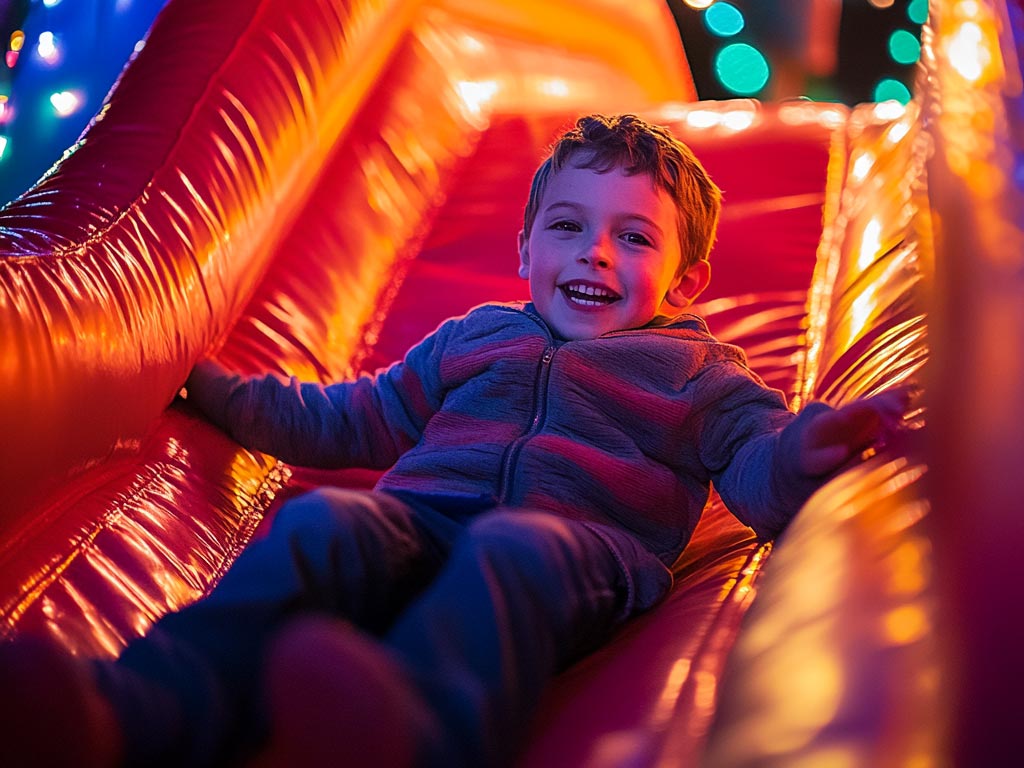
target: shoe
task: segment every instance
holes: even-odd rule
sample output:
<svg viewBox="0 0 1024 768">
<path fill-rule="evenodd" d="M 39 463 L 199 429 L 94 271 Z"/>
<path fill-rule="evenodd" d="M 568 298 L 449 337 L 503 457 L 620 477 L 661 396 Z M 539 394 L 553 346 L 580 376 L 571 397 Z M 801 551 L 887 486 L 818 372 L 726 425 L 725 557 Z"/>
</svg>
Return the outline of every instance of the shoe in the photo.
<svg viewBox="0 0 1024 768">
<path fill-rule="evenodd" d="M 255 764 L 259 768 L 288 768 L 299 765 L 308 766 L 340 765 L 350 768 L 411 768 L 418 764 L 427 739 L 438 732 L 438 723 L 389 653 L 378 642 L 343 621 L 325 617 L 296 619 L 272 641 L 265 668 L 265 681 L 269 704 L 271 727 L 270 745 Z"/>
<path fill-rule="evenodd" d="M 8 768 L 64 768 L 69 765 L 84 768 L 106 768 L 116 766 L 121 762 L 121 735 L 112 707 L 97 690 L 89 666 L 52 640 L 26 636 L 0 644 L 0 739 L 3 749 L 3 764 Z"/>
</svg>

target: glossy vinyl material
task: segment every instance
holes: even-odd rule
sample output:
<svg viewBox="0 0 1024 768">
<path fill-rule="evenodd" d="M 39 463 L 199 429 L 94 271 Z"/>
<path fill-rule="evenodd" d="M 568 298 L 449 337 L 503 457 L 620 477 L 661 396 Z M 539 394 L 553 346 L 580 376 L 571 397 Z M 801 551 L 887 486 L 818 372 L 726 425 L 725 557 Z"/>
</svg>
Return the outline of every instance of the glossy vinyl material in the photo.
<svg viewBox="0 0 1024 768">
<path fill-rule="evenodd" d="M 823 488 L 811 499 L 779 542 L 720 682 L 718 706 L 701 765 L 718 767 L 820 765 L 879 766 L 991 766 L 1020 764 L 1019 734 L 1022 626 L 1012 592 L 1023 533 L 1019 522 L 1022 415 L 1020 389 L 1022 197 L 1020 180 L 1022 79 L 1020 58 L 1024 13 L 1018 2 L 931 2 L 914 102 L 905 110 L 891 105 L 861 106 L 850 115 L 848 190 L 828 227 L 811 301 L 807 394 L 839 400 L 902 381 L 926 386 L 905 437 Z M 930 410 L 926 441 L 923 427 L 924 405 Z"/>
<path fill-rule="evenodd" d="M 210 353 L 240 371 L 274 370 L 326 381 L 389 363 L 443 319 L 482 301 L 523 298 L 514 248 L 530 176 L 553 135 L 582 111 L 639 111 L 689 140 L 726 193 L 712 286 L 699 305 L 717 335 L 745 345 L 754 368 L 799 404 L 815 396 L 838 402 L 900 382 L 927 383 L 930 403 L 958 413 L 961 286 L 982 329 L 1009 317 L 1008 342 L 1014 340 L 1019 196 L 1013 177 L 1020 66 L 1010 56 L 1021 29 L 1017 4 L 933 1 L 918 98 L 907 107 L 695 102 L 683 54 L 662 0 L 465 0 L 171 0 L 94 124 L 52 174 L 0 213 L 0 480 L 0 635 L 48 634 L 81 655 L 110 656 L 162 614 L 203 595 L 285 498 L 317 483 L 370 484 L 372 472 L 316 473 L 243 450 L 202 420 L 176 394 L 195 359 Z M 775 545 L 761 544 L 714 501 L 675 569 L 678 584 L 664 605 L 628 624 L 612 644 L 563 673 L 544 700 L 520 762 L 524 766 L 944 765 L 951 750 L 968 757 L 987 742 L 984 723 L 939 702 L 946 680 L 977 702 L 971 681 L 993 679 L 1013 657 L 962 654 L 992 634 L 1001 607 L 986 574 L 1004 575 L 1019 539 L 1002 524 L 1018 498 L 1009 470 L 975 515 L 973 471 L 995 482 L 983 462 L 997 453 L 1012 462 L 1019 418 L 1016 393 L 970 381 L 971 419 L 945 418 L 938 448 L 922 445 L 923 409 L 914 412 L 907 436 L 822 488 Z M 985 67 L 956 52 L 972 20 L 992 47 Z M 955 79 L 967 72 L 991 114 L 983 120 Z M 936 328 L 943 357 L 927 382 L 921 374 Z M 979 372 L 994 364 L 992 346 L 966 345 Z M 943 552 L 956 577 L 936 587 L 934 552 Z M 944 468 L 933 513 L 927 466 L 932 458 Z M 996 538 L 1003 558 L 989 571 L 983 543 Z M 948 616 L 967 610 L 979 626 L 963 629 Z M 978 711 L 995 719 L 998 705 L 983 701 Z M 978 170 L 1000 193 L 973 181 Z"/>
<path fill-rule="evenodd" d="M 946 751 L 957 765 L 1008 765 L 1020 762 L 1020 683 L 1024 676 L 1021 650 L 1024 626 L 1015 587 L 1024 534 L 1020 512 L 1024 481 L 1020 468 L 1024 430 L 1024 354 L 1024 190 L 1024 154 L 1022 56 L 1024 52 L 1024 7 L 1019 0 L 1002 3 L 947 3 L 933 9 L 927 37 L 928 66 L 921 87 L 923 115 L 932 123 L 935 149 L 928 165 L 935 228 L 936 303 L 945 310 L 936 317 L 933 381 L 935 413 L 931 481 L 934 509 L 938 641 L 943 669 L 941 713 Z"/>
</svg>

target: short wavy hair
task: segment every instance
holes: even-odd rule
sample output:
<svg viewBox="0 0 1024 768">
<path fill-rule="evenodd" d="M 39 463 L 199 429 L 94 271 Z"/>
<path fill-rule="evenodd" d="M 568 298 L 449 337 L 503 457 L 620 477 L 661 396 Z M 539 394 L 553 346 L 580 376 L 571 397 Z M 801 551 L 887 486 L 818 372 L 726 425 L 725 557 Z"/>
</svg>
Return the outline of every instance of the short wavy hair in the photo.
<svg viewBox="0 0 1024 768">
<path fill-rule="evenodd" d="M 553 174 L 571 163 L 572 167 L 590 169 L 602 174 L 618 167 L 629 175 L 645 173 L 670 195 L 677 209 L 677 221 L 682 252 L 678 273 L 682 274 L 699 261 L 708 259 L 715 238 L 721 207 L 721 193 L 690 148 L 671 134 L 665 127 L 651 124 L 632 114 L 607 116 L 594 114 L 582 117 L 555 142 L 547 159 L 542 162 L 534 176 L 524 214 L 524 234 L 529 236 L 537 215 L 541 199 Z"/>
</svg>

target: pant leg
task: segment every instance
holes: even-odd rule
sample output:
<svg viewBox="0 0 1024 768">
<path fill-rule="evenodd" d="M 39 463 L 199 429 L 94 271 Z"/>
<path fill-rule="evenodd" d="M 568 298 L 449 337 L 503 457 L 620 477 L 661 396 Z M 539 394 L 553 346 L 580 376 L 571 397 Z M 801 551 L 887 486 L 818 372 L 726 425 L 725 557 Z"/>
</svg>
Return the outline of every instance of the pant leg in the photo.
<svg viewBox="0 0 1024 768">
<path fill-rule="evenodd" d="M 651 582 L 650 573 L 668 589 L 672 576 L 656 558 L 636 546 L 634 563 L 626 563 L 611 541 L 586 525 L 544 514 L 519 511 L 497 511 L 483 515 L 469 525 L 434 584 L 403 613 L 384 640 L 442 722 L 444 733 L 426 747 L 430 766 L 495 766 L 509 763 L 546 683 L 561 668 L 601 643 L 632 609 L 634 570 Z"/>
<path fill-rule="evenodd" d="M 265 644 L 284 622 L 301 612 L 320 611 L 343 617 L 373 633 L 382 633 L 397 613 L 432 577 L 444 560 L 455 525 L 429 510 L 416 510 L 390 495 L 322 488 L 283 504 L 267 536 L 251 543 L 207 597 L 158 621 L 146 636 L 129 645 L 115 663 L 98 662 L 97 675 L 101 689 L 114 704 L 127 737 L 131 765 L 219 765 L 265 735 L 266 725 L 260 681 Z"/>
</svg>

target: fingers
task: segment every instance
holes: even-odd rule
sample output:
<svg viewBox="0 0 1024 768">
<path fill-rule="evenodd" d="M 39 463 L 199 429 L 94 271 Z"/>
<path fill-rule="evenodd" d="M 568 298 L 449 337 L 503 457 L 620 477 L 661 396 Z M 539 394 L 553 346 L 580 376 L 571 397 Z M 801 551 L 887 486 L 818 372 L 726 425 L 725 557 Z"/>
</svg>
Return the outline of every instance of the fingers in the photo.
<svg viewBox="0 0 1024 768">
<path fill-rule="evenodd" d="M 829 414 L 824 414 L 816 426 L 817 437 L 821 444 L 843 444 L 852 453 L 865 447 L 881 434 L 887 411 L 882 406 L 889 407 L 885 404 L 873 402 L 869 400 L 859 400 L 844 406 Z"/>
<path fill-rule="evenodd" d="M 892 388 L 876 395 L 851 402 L 834 410 L 821 413 L 809 427 L 805 437 L 801 462 L 804 471 L 811 475 L 823 475 L 837 470 L 852 460 L 868 458 L 886 445 L 905 425 L 904 418 L 908 412 L 915 392 L 912 386 Z"/>
<path fill-rule="evenodd" d="M 880 433 L 876 441 L 876 447 L 881 447 L 892 438 L 908 429 L 911 425 L 910 420 L 913 416 L 916 401 L 921 393 L 921 388 L 914 385 L 901 385 L 860 401 L 869 404 L 876 412 L 880 421 L 879 426 Z"/>
<path fill-rule="evenodd" d="M 910 409 L 914 398 L 920 392 L 917 387 L 907 385 L 893 388 L 857 402 L 869 403 L 883 415 L 896 420 L 901 420 Z"/>
</svg>

